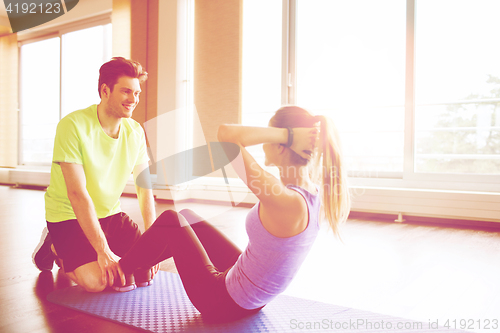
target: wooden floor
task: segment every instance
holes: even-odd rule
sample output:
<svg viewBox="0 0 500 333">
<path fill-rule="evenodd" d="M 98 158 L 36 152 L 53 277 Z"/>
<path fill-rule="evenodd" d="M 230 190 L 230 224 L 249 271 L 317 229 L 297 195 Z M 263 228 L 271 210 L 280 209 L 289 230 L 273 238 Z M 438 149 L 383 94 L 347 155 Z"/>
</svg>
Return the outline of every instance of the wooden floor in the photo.
<svg viewBox="0 0 500 333">
<path fill-rule="evenodd" d="M 322 231 L 315 245 L 292 284 L 285 293 L 290 295 L 427 322 L 439 320 L 440 326 L 447 320 L 474 320 L 477 333 L 478 319 L 482 325 L 487 320 L 500 319 L 500 232 L 362 220 L 348 220 L 343 230 L 343 242 L 338 241 L 329 233 Z M 90 316 L 55 305 L 46 301 L 46 295 L 51 291 L 71 284 L 55 267 L 51 272 L 40 273 L 31 262 L 31 255 L 45 224 L 43 191 L 0 186 L 0 332 L 140 332 L 134 329 Z M 244 247 L 247 240 L 244 229 L 244 218 L 249 208 L 232 208 L 201 204 L 189 204 L 191 208 L 203 215 L 213 217 L 209 220 L 235 241 L 240 247 Z M 141 225 L 140 213 L 136 198 L 126 197 L 122 201 L 122 209 Z M 158 202 L 157 207 L 158 213 L 168 208 L 182 208 Z M 171 271 L 175 269 L 172 263 L 167 262 L 162 265 L 162 269 Z M 498 328 L 481 331 L 486 332 L 500 332 Z"/>
</svg>

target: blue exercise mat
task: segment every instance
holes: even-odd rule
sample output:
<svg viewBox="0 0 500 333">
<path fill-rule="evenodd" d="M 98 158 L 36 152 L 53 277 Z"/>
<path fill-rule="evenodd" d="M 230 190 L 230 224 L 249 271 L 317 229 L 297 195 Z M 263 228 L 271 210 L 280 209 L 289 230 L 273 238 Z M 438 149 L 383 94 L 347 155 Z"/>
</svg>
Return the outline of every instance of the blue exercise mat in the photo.
<svg viewBox="0 0 500 333">
<path fill-rule="evenodd" d="M 300 331 L 313 332 L 343 331 L 352 332 L 434 332 L 461 332 L 457 330 L 444 328 L 438 329 L 424 322 L 420 323 L 405 319 L 288 296 L 280 295 L 259 312 L 249 317 L 233 322 L 220 324 L 206 323 L 188 299 L 178 274 L 160 271 L 156 276 L 152 286 L 137 289 L 130 292 L 120 293 L 112 291 L 106 291 L 99 293 L 88 293 L 78 286 L 55 290 L 48 295 L 48 300 L 54 303 L 106 319 L 152 332 L 232 332 L 236 333 L 265 332 L 296 332 Z"/>
</svg>

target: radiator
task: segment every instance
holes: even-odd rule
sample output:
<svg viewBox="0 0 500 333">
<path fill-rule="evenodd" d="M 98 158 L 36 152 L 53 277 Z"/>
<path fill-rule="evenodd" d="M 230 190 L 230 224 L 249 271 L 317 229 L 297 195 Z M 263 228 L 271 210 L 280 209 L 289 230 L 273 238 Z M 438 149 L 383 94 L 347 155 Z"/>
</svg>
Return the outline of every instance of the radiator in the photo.
<svg viewBox="0 0 500 333">
<path fill-rule="evenodd" d="M 17 186 L 21 185 L 38 186 L 45 187 L 49 186 L 50 180 L 50 172 L 46 171 L 40 171 L 17 169 L 9 170 L 8 182 Z"/>
<path fill-rule="evenodd" d="M 353 201 L 352 210 L 362 212 L 410 215 L 428 217 L 474 220 L 500 222 L 500 193 L 480 192 L 465 192 L 438 190 L 388 188 L 350 187 L 353 194 Z"/>
</svg>

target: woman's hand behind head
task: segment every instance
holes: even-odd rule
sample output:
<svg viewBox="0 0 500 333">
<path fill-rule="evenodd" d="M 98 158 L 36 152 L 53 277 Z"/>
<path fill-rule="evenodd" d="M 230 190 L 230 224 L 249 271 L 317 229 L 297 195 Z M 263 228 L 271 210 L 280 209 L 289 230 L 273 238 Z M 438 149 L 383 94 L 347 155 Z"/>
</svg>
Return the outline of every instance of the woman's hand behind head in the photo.
<svg viewBox="0 0 500 333">
<path fill-rule="evenodd" d="M 293 140 L 290 149 L 297 153 L 301 157 L 309 161 L 313 156 L 314 151 L 316 148 L 319 136 L 319 128 L 315 127 L 310 128 L 293 128 Z"/>
</svg>

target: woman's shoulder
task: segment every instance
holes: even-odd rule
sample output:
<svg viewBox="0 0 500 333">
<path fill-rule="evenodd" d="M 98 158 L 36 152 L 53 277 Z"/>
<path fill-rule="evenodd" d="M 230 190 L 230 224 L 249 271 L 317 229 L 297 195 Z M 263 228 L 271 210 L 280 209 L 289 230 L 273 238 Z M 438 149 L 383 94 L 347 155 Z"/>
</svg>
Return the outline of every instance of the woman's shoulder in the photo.
<svg viewBox="0 0 500 333">
<path fill-rule="evenodd" d="M 297 185 L 292 185 L 292 184 L 285 186 L 288 188 L 300 193 L 301 194 L 310 198 L 318 198 L 319 196 L 319 186 L 313 183 L 312 183 L 307 186 L 302 187 Z"/>
<path fill-rule="evenodd" d="M 292 237 L 302 232 L 308 226 L 311 210 L 316 210 L 317 203 L 319 198 L 317 188 L 311 189 L 316 193 L 314 194 L 299 186 L 293 185 L 287 185 L 286 188 L 294 193 L 293 197 L 290 201 L 291 204 L 285 209 L 274 207 L 260 203 L 259 216 L 262 224 L 267 231 L 276 237 L 287 238 Z"/>
</svg>

